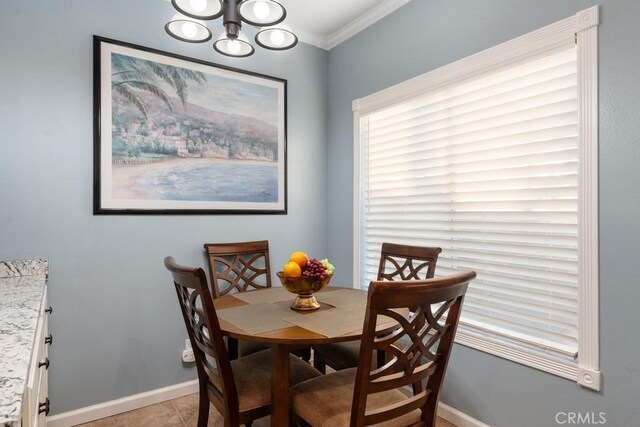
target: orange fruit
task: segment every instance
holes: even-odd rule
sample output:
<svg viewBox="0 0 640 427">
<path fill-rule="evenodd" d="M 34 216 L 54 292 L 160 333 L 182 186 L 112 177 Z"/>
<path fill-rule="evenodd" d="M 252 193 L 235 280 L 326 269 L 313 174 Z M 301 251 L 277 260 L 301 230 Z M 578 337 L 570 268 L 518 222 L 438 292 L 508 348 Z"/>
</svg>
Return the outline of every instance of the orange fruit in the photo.
<svg viewBox="0 0 640 427">
<path fill-rule="evenodd" d="M 309 260 L 307 254 L 301 251 L 297 251 L 293 253 L 292 253 L 290 257 L 290 262 L 294 262 L 299 265 L 300 268 L 304 268 L 307 264 Z"/>
<path fill-rule="evenodd" d="M 284 275 L 288 277 L 300 277 L 302 273 L 302 269 L 301 268 L 296 262 L 290 261 L 284 265 L 283 270 Z"/>
</svg>

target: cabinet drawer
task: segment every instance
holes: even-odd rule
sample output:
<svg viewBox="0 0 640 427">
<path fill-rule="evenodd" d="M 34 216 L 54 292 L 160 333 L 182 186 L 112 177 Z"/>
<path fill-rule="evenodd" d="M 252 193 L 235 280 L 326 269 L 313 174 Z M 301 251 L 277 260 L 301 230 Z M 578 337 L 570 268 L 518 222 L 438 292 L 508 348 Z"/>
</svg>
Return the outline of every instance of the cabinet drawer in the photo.
<svg viewBox="0 0 640 427">
<path fill-rule="evenodd" d="M 41 427 L 46 426 L 46 418 L 47 414 L 46 407 L 41 405 L 48 405 L 48 376 L 45 371 L 40 377 L 40 381 L 38 387 L 38 403 L 36 408 L 33 426 L 36 427 Z"/>
<path fill-rule="evenodd" d="M 43 414 L 39 414 L 39 404 L 46 401 L 47 393 L 47 384 L 48 372 L 46 364 L 48 364 L 48 345 L 44 342 L 48 335 L 48 315 L 45 311 L 47 303 L 46 287 L 39 315 L 39 316 L 31 359 L 23 404 L 23 408 L 22 427 L 34 427 L 38 425 L 45 425 Z"/>
</svg>

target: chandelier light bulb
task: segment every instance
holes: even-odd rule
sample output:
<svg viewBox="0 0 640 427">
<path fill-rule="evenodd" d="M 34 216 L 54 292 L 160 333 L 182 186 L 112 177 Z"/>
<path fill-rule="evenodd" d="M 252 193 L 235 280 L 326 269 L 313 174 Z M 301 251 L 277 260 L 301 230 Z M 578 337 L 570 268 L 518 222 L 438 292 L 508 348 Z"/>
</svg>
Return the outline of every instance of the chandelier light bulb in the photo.
<svg viewBox="0 0 640 427">
<path fill-rule="evenodd" d="M 276 46 L 281 46 L 285 40 L 285 36 L 282 31 L 278 30 L 276 30 L 271 32 L 270 37 L 271 42 Z"/>
<path fill-rule="evenodd" d="M 247 57 L 253 54 L 256 51 L 242 31 L 238 31 L 234 34 L 234 28 L 230 28 L 225 28 L 221 34 L 213 45 L 214 50 L 224 55 L 237 58 Z"/>
<path fill-rule="evenodd" d="M 242 21 L 251 25 L 259 27 L 267 27 L 279 24 L 281 22 L 286 18 L 286 10 L 277 0 L 243 0 L 239 2 L 238 11 L 241 17 Z"/>
<path fill-rule="evenodd" d="M 165 31 L 171 36 L 181 41 L 191 43 L 200 43 L 205 42 L 211 39 L 212 35 L 206 24 L 202 21 L 191 18 L 179 13 L 178 13 L 173 16 L 172 20 L 165 25 Z"/>
<path fill-rule="evenodd" d="M 198 31 L 197 27 L 196 26 L 193 22 L 187 21 L 182 24 L 182 31 L 184 35 L 188 38 L 193 38 L 197 35 Z"/>
<path fill-rule="evenodd" d="M 190 4 L 194 11 L 199 12 L 200 12 L 204 11 L 207 7 L 207 0 L 190 0 Z"/>
<path fill-rule="evenodd" d="M 223 6 L 226 4 L 227 0 L 171 0 L 171 3 L 176 10 L 182 14 L 193 19 L 200 20 L 210 20 L 218 18 L 224 13 Z"/>
<path fill-rule="evenodd" d="M 234 54 L 238 54 L 240 52 L 241 48 L 241 44 L 237 40 L 233 40 L 229 42 L 227 46 L 230 53 Z"/>
<path fill-rule="evenodd" d="M 268 5 L 263 1 L 259 1 L 255 3 L 253 8 L 253 12 L 257 18 L 262 19 L 266 19 L 269 15 L 270 10 Z"/>
<path fill-rule="evenodd" d="M 281 51 L 291 48 L 297 44 L 298 40 L 294 33 L 293 33 L 284 26 L 280 26 L 276 27 L 270 27 L 260 30 L 255 36 L 255 40 L 258 45 L 266 49 Z"/>
</svg>

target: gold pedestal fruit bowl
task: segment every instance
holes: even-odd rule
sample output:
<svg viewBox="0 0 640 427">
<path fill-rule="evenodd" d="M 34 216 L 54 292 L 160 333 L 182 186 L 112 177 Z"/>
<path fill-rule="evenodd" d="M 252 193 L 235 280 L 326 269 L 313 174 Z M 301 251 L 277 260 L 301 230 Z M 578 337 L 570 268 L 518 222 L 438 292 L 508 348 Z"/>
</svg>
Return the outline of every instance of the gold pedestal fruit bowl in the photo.
<svg viewBox="0 0 640 427">
<path fill-rule="evenodd" d="M 333 276 L 333 274 L 326 274 L 324 280 L 299 276 L 300 277 L 293 277 L 285 276 L 281 270 L 277 275 L 283 287 L 290 292 L 298 295 L 291 305 L 291 309 L 299 311 L 306 311 L 317 310 L 320 306 L 313 293 L 318 292 L 326 287 Z"/>
</svg>

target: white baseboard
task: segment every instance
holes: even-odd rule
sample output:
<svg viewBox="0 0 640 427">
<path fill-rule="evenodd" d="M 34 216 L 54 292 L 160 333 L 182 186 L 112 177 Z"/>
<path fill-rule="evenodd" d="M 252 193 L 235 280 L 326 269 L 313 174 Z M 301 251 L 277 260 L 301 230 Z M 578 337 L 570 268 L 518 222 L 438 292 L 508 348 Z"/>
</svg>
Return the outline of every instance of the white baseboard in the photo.
<svg viewBox="0 0 640 427">
<path fill-rule="evenodd" d="M 464 413 L 446 404 L 439 402 L 438 407 L 437 415 L 442 418 L 458 427 L 491 427 L 486 424 L 480 421 L 475 419 Z"/>
<path fill-rule="evenodd" d="M 158 403 L 198 392 L 198 380 L 191 381 L 122 398 L 55 415 L 47 418 L 47 427 L 69 427 L 97 420 Z M 439 401 L 438 416 L 459 427 L 489 427 L 489 426 Z"/>
<path fill-rule="evenodd" d="M 194 380 L 122 398 L 55 415 L 47 418 L 47 427 L 68 427 L 93 421 L 98 419 L 115 415 L 179 397 L 198 392 L 198 381 Z"/>
</svg>

